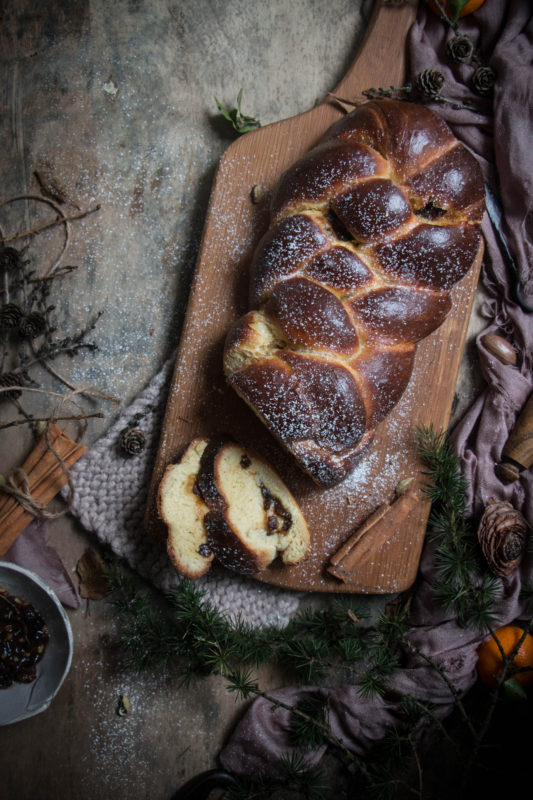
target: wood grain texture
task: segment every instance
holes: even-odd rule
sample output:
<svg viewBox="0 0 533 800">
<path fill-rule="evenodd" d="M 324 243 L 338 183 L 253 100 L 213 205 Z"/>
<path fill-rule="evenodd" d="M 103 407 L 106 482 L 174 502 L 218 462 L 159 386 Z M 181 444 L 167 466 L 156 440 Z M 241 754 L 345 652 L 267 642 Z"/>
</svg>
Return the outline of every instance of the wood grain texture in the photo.
<svg viewBox="0 0 533 800">
<path fill-rule="evenodd" d="M 155 494 L 166 465 L 177 459 L 191 438 L 225 432 L 260 453 L 278 470 L 301 505 L 313 540 L 310 554 L 303 564 L 290 568 L 274 565 L 258 576 L 258 580 L 288 588 L 328 592 L 393 593 L 409 588 L 416 575 L 430 504 L 421 500 L 401 532 L 383 544 L 350 583 L 341 583 L 324 570 L 330 557 L 366 517 L 380 504 L 391 499 L 397 482 L 420 472 L 414 433 L 417 427 L 431 423 L 438 429 L 447 427 L 481 261 L 481 253 L 466 278 L 453 291 L 453 310 L 440 329 L 419 344 L 411 383 L 395 410 L 378 429 L 372 449 L 344 483 L 327 491 L 319 489 L 302 472 L 225 382 L 222 370 L 222 349 L 225 335 L 234 320 L 247 310 L 248 266 L 254 247 L 267 226 L 268 196 L 283 171 L 315 143 L 342 112 L 334 103 L 325 102 L 302 115 L 261 128 L 238 139 L 222 157 L 215 177 L 186 318 L 171 387 L 149 495 L 145 525 L 156 541 L 163 541 L 166 533 L 155 512 Z M 357 59 L 333 93 L 346 98 L 363 99 L 362 92 L 369 87 L 401 85 L 405 69 L 405 38 L 415 16 L 415 5 L 378 5 Z M 255 206 L 249 195 L 254 184 L 263 187 L 265 201 Z"/>
</svg>

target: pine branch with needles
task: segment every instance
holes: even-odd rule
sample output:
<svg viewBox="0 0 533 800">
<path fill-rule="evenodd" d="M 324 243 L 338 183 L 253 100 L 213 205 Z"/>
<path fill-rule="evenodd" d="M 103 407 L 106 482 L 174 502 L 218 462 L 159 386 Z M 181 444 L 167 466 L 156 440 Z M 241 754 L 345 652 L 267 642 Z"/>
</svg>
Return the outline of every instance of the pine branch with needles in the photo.
<svg viewBox="0 0 533 800">
<path fill-rule="evenodd" d="M 462 624 L 485 631 L 495 624 L 495 607 L 499 589 L 499 580 L 485 571 L 472 520 L 467 516 L 467 481 L 461 469 L 459 459 L 453 451 L 445 433 L 436 431 L 431 426 L 418 432 L 418 446 L 428 480 L 427 492 L 431 498 L 432 504 L 427 536 L 435 545 L 435 562 L 437 573 L 435 588 L 436 600 L 447 610 L 454 610 Z"/>
</svg>

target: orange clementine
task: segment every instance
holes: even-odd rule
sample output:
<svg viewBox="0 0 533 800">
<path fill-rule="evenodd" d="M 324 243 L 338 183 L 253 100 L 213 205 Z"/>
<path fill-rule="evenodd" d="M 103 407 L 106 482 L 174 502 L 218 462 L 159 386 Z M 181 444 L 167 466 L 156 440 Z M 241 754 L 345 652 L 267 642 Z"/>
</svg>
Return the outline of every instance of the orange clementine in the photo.
<svg viewBox="0 0 533 800">
<path fill-rule="evenodd" d="M 469 0 L 459 13 L 459 18 L 469 14 L 477 10 L 486 0 Z M 444 7 L 446 12 L 449 16 L 453 16 L 453 12 L 450 8 L 448 3 L 443 0 L 439 0 Z M 433 11 L 440 14 L 440 10 L 436 4 L 430 0 L 429 4 Z"/>
<path fill-rule="evenodd" d="M 498 676 L 503 672 L 504 660 L 495 638 L 491 637 L 480 645 L 478 649 L 478 657 L 477 668 L 478 674 L 483 683 L 492 688 L 496 688 Z M 507 679 L 513 677 L 524 687 L 533 685 L 533 636 L 527 633 L 506 672 Z M 494 631 L 504 653 L 508 657 L 513 653 L 524 632 L 520 627 L 509 625 L 500 628 Z M 531 671 L 515 673 L 513 670 L 526 667 L 532 668 Z"/>
</svg>

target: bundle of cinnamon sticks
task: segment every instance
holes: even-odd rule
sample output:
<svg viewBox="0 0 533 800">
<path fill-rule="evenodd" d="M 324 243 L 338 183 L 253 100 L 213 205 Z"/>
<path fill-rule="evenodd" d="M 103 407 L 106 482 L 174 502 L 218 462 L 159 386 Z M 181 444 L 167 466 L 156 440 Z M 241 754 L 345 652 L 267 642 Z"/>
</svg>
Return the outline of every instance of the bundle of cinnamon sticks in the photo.
<svg viewBox="0 0 533 800">
<path fill-rule="evenodd" d="M 60 428 L 52 422 L 47 432 L 40 437 L 35 446 L 21 467 L 14 472 L 7 486 L 0 486 L 0 558 L 4 556 L 18 536 L 35 516 L 38 508 L 44 509 L 68 481 L 68 469 L 87 451 L 87 446 L 75 442 Z"/>
</svg>

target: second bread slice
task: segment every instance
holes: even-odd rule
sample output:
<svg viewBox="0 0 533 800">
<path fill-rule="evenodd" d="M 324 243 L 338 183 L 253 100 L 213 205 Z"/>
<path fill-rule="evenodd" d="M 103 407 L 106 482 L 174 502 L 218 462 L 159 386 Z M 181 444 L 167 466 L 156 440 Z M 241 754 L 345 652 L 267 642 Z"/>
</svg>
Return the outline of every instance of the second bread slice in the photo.
<svg viewBox="0 0 533 800">
<path fill-rule="evenodd" d="M 215 438 L 209 442 L 202 455 L 197 482 L 198 489 L 209 510 L 204 519 L 209 546 L 217 560 L 225 567 L 247 575 L 265 570 L 279 554 L 286 565 L 299 563 L 307 553 L 310 541 L 307 525 L 299 507 L 289 490 L 274 470 L 262 459 L 235 442 Z"/>
</svg>

